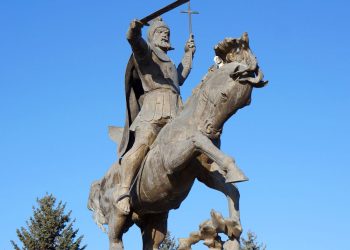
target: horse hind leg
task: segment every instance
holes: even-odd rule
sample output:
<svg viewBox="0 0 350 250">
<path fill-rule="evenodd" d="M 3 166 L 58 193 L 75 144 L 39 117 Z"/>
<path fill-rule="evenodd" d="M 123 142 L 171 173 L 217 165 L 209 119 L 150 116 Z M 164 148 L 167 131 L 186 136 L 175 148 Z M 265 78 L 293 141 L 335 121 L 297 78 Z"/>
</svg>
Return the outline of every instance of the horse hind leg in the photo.
<svg viewBox="0 0 350 250">
<path fill-rule="evenodd" d="M 161 244 L 165 238 L 167 231 L 167 226 L 168 212 L 161 214 L 144 215 L 139 224 L 142 232 L 143 246 L 143 250 L 158 250 Z"/>
<path fill-rule="evenodd" d="M 132 225 L 133 224 L 130 218 L 130 216 L 125 215 L 114 210 L 117 210 L 115 209 L 114 209 L 112 217 L 109 221 L 108 225 L 109 231 L 108 229 L 109 245 L 109 250 L 123 250 L 124 248 L 122 238 L 123 235 Z"/>
</svg>

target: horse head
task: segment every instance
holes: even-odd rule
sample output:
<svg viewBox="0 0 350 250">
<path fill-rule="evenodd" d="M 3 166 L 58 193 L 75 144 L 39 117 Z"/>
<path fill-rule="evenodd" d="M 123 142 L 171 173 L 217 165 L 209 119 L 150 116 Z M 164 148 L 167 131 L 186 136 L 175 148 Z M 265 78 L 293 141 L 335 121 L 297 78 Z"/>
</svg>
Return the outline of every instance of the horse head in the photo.
<svg viewBox="0 0 350 250">
<path fill-rule="evenodd" d="M 243 69 L 239 72 L 235 72 L 230 76 L 234 78 L 235 75 L 239 76 L 239 78 L 235 78 L 241 83 L 247 83 L 255 87 L 262 87 L 266 85 L 267 81 L 262 80 L 264 76 L 262 71 L 260 69 L 257 60 L 255 56 L 252 52 L 249 45 L 249 40 L 248 33 L 244 32 L 240 38 L 226 38 L 215 46 L 214 49 L 217 59 L 217 60 L 221 61 L 221 66 L 233 62 L 240 63 L 248 68 Z M 244 74 L 240 74 L 244 72 L 245 70 Z"/>
<path fill-rule="evenodd" d="M 201 131 L 207 134 L 211 138 L 216 138 L 220 136 L 223 124 L 229 118 L 241 108 L 250 104 L 252 87 L 262 87 L 266 85 L 268 81 L 263 81 L 263 74 L 258 65 L 256 58 L 250 49 L 248 34 L 244 33 L 241 38 L 227 38 L 217 44 L 214 49 L 216 56 L 216 62 L 219 62 L 216 68 L 209 73 L 202 82 L 201 87 L 197 94 L 199 100 L 200 119 L 202 122 L 201 127 Z"/>
</svg>

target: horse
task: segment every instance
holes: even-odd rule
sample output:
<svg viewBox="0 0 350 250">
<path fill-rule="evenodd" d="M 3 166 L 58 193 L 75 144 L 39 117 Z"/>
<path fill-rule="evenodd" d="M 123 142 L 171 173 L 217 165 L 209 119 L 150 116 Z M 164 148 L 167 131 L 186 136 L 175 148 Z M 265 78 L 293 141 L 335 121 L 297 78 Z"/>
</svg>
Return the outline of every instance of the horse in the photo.
<svg viewBox="0 0 350 250">
<path fill-rule="evenodd" d="M 102 179 L 93 183 L 91 187 L 88 204 L 88 208 L 93 211 L 95 220 L 101 229 L 105 231 L 104 224 L 108 224 L 109 250 L 123 250 L 122 235 L 135 223 L 141 230 L 144 250 L 157 250 L 164 239 L 167 232 L 167 221 L 169 210 L 178 208 L 190 191 L 196 178 L 210 188 L 220 191 L 227 197 L 229 208 L 229 219 L 236 222 L 236 227 L 229 236 L 230 240 L 238 242 L 242 231 L 239 212 L 239 192 L 234 183 L 249 180 L 236 164 L 234 159 L 220 150 L 220 139 L 223 126 L 226 121 L 240 109 L 250 104 L 253 87 L 263 87 L 267 82 L 263 81 L 263 74 L 259 67 L 256 59 L 249 47 L 249 36 L 245 33 L 239 38 L 226 38 L 215 46 L 215 52 L 222 62 L 219 66 L 212 67 L 194 91 L 177 117 L 164 126 L 151 146 L 143 161 L 130 189 L 130 195 L 131 213 L 126 216 L 118 210 L 115 203 L 120 181 L 120 166 L 119 162 L 114 163 Z M 110 133 L 119 144 L 123 128 L 112 128 Z M 191 249 L 189 245 L 181 249 Z"/>
</svg>

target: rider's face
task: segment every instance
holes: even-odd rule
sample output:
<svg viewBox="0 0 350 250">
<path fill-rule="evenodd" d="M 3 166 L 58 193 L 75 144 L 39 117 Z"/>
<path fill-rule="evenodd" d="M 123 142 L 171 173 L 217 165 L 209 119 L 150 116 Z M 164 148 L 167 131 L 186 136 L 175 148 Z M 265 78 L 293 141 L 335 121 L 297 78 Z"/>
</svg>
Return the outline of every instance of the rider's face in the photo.
<svg viewBox="0 0 350 250">
<path fill-rule="evenodd" d="M 153 41 L 154 45 L 160 48 L 165 51 L 167 51 L 171 48 L 170 41 L 170 30 L 164 27 L 160 27 L 155 30 L 153 37 Z"/>
</svg>

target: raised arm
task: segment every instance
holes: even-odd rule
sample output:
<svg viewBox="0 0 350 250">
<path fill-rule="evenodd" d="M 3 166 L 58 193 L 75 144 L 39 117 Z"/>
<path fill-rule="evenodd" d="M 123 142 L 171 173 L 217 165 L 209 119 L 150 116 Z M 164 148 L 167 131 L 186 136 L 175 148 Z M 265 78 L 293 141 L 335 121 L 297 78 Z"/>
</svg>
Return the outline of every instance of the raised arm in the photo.
<svg viewBox="0 0 350 250">
<path fill-rule="evenodd" d="M 189 39 L 188 40 L 185 45 L 185 53 L 181 62 L 178 66 L 177 70 L 178 74 L 179 81 L 179 85 L 182 85 L 188 76 L 191 70 L 192 66 L 192 61 L 196 48 L 195 46 L 193 34 L 191 34 Z"/>
<path fill-rule="evenodd" d="M 148 46 L 147 42 L 142 38 L 141 28 L 142 30 L 143 24 L 138 20 L 134 19 L 130 24 L 129 28 L 127 32 L 127 39 L 131 46 L 133 52 L 136 57 L 142 58 L 147 54 L 148 50 Z"/>
</svg>

